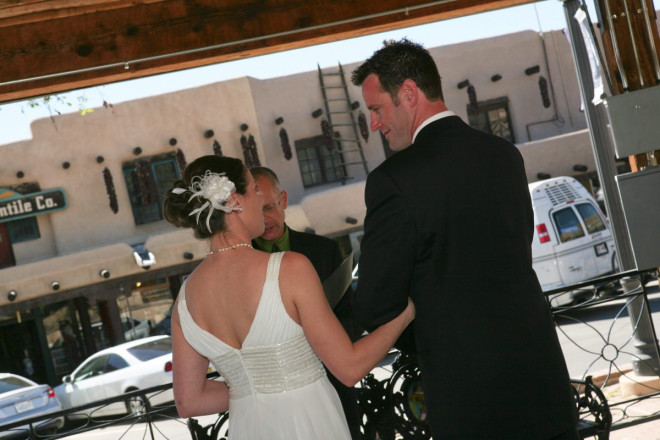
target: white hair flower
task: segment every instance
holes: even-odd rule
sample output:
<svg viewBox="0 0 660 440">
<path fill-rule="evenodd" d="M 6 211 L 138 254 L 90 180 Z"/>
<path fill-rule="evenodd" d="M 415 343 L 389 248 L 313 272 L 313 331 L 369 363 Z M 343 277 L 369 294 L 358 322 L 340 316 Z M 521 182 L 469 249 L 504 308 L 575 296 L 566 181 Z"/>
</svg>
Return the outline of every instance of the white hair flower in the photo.
<svg viewBox="0 0 660 440">
<path fill-rule="evenodd" d="M 225 173 L 215 173 L 207 170 L 203 176 L 196 176 L 191 179 L 191 185 L 188 189 L 194 194 L 189 198 L 189 202 L 196 197 L 206 199 L 206 202 L 200 207 L 192 211 L 189 215 L 196 215 L 197 224 L 199 224 L 199 216 L 207 207 L 209 210 L 206 220 L 207 229 L 211 232 L 210 219 L 214 208 L 227 213 L 234 211 L 239 211 L 242 209 L 240 206 L 227 202 L 231 195 L 236 189 L 234 183 L 226 177 Z M 175 194 L 181 194 L 187 190 L 183 188 L 175 188 L 171 191 Z"/>
</svg>

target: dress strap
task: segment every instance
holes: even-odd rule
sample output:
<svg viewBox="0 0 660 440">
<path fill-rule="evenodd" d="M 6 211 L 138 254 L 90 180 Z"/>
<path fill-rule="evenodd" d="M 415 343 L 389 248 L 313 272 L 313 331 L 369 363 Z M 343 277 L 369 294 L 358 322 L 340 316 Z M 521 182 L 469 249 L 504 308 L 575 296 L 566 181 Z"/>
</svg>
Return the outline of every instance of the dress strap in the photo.
<svg viewBox="0 0 660 440">
<path fill-rule="evenodd" d="M 279 273 L 281 261 L 284 254 L 284 252 L 277 252 L 275 253 L 271 253 L 269 258 L 267 270 L 266 281 L 277 281 L 279 278 Z"/>
</svg>

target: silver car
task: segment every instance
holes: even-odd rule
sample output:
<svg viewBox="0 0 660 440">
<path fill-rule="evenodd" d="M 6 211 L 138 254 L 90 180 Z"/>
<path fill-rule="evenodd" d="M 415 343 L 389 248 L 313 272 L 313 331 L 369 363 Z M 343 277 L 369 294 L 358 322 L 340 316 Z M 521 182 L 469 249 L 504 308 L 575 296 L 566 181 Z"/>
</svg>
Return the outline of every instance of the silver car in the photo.
<svg viewBox="0 0 660 440">
<path fill-rule="evenodd" d="M 40 384 L 19 375 L 8 373 L 0 373 L 0 439 L 18 438 L 24 439 L 29 437 L 29 425 L 24 425 L 8 430 L 3 428 L 4 425 L 61 411 L 62 407 L 53 389 L 48 384 Z M 54 433 L 64 425 L 64 418 L 60 416 L 55 418 L 47 418 L 36 423 L 32 426 L 39 434 Z"/>
</svg>

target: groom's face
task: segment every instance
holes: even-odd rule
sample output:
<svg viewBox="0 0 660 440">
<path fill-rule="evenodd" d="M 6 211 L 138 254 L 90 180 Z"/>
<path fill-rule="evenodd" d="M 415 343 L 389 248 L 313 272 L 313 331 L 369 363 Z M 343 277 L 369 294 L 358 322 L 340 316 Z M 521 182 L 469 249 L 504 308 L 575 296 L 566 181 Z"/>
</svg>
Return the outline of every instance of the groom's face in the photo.
<svg viewBox="0 0 660 440">
<path fill-rule="evenodd" d="M 405 92 L 402 86 L 397 93 L 396 101 L 392 99 L 391 95 L 382 89 L 377 75 L 371 74 L 365 80 L 362 86 L 362 92 L 363 98 L 367 107 L 370 111 L 371 124 L 370 126 L 372 131 L 380 131 L 387 140 L 391 149 L 395 151 L 401 150 L 409 146 L 412 142 L 412 114 L 410 110 L 409 101 L 405 99 Z"/>
</svg>

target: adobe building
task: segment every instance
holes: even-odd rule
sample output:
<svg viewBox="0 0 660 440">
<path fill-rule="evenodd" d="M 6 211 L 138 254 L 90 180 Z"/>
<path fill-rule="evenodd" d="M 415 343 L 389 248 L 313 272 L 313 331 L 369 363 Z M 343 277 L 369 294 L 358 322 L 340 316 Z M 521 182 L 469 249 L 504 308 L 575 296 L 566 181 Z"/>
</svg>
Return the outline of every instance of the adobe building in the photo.
<svg viewBox="0 0 660 440">
<path fill-rule="evenodd" d="M 336 239 L 347 255 L 352 249 L 359 253 L 359 242 L 365 211 L 363 196 L 366 175 L 391 154 L 384 137 L 368 129 L 369 117 L 359 90 L 350 83 L 350 74 L 358 63 L 300 73 L 266 80 L 245 77 L 103 107 L 85 115 L 69 114 L 36 120 L 32 125 L 32 139 L 0 146 L 0 358 L 0 370 L 21 373 L 25 350 L 34 362 L 36 380 L 55 385 L 87 356 L 104 347 L 137 337 L 136 326 L 151 325 L 151 332 L 167 331 L 168 313 L 182 281 L 204 257 L 209 245 L 194 238 L 191 231 L 176 229 L 162 218 L 162 197 L 180 175 L 186 163 L 201 155 L 218 154 L 242 158 L 247 166 L 262 165 L 274 169 L 289 194 L 288 223 L 294 229 L 312 231 Z M 543 34 L 528 31 L 430 49 L 440 69 L 447 106 L 471 125 L 513 141 L 523 154 L 530 182 L 549 176 L 574 175 L 593 190 L 597 184 L 596 169 L 568 39 L 561 30 Z"/>
</svg>

